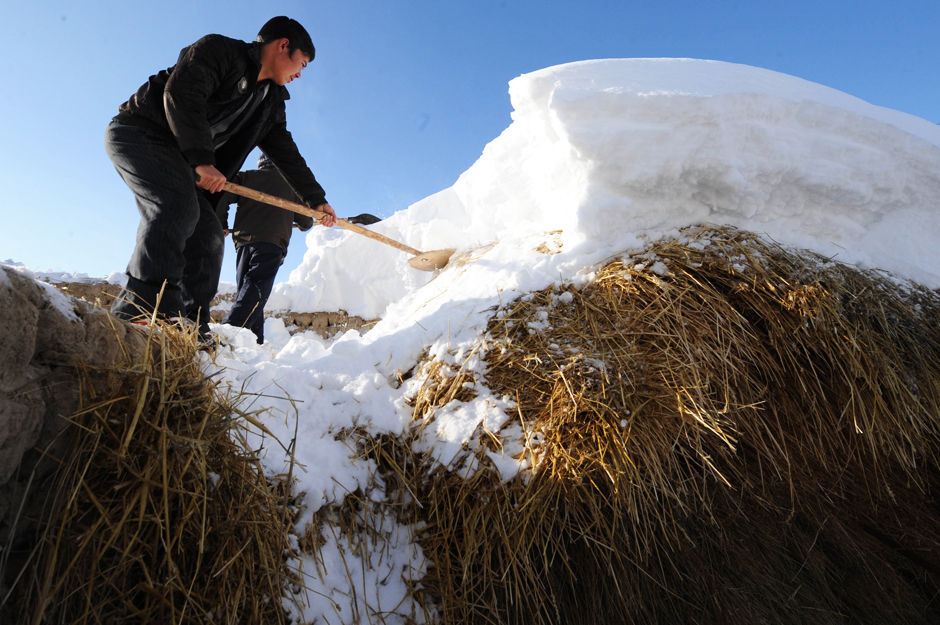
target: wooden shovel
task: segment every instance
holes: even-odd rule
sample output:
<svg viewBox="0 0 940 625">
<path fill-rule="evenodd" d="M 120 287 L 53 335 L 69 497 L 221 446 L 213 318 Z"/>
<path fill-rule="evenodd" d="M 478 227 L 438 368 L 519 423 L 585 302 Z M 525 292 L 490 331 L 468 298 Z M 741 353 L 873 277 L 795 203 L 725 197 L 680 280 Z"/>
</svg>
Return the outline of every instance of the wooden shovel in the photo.
<svg viewBox="0 0 940 625">
<path fill-rule="evenodd" d="M 419 270 L 430 271 L 444 267 L 456 249 L 445 249 L 422 252 L 385 236 L 343 219 L 337 217 L 336 225 L 396 248 L 413 255 L 408 261 L 411 266 Z M 310 216 L 317 220 L 323 218 L 326 214 L 298 203 L 287 200 L 227 181 L 222 190 L 290 211 Z"/>
</svg>

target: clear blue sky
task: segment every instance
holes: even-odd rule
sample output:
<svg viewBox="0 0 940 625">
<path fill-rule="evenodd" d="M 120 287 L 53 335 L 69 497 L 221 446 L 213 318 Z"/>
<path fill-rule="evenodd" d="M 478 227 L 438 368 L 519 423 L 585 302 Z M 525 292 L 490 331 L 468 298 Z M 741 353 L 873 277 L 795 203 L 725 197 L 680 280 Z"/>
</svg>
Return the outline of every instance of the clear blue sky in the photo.
<svg viewBox="0 0 940 625">
<path fill-rule="evenodd" d="M 940 122 L 940 86 L 938 82 L 940 0 L 786 0 L 531 1 L 513 0 L 353 0 L 276 2 L 174 0 L 149 3 L 107 0 L 88 2 L 0 0 L 0 55 L 5 61 L 0 109 L 0 217 L 0 260 L 12 259 L 38 271 L 72 271 L 102 277 L 125 266 L 132 249 L 138 218 L 132 195 L 114 171 L 102 148 L 105 127 L 119 106 L 151 74 L 174 63 L 180 49 L 212 31 L 250 41 L 267 18 L 283 13 L 306 25 L 317 48 L 317 58 L 291 86 L 287 125 L 340 217 L 368 211 L 384 217 L 450 185 L 511 122 L 507 82 L 518 75 L 563 62 L 612 57 L 692 57 L 737 62 L 780 71 L 840 89 L 868 101 Z M 279 281 L 303 259 L 303 238 L 296 234 Z M 227 248 L 223 280 L 234 281 L 234 250 Z"/>
</svg>

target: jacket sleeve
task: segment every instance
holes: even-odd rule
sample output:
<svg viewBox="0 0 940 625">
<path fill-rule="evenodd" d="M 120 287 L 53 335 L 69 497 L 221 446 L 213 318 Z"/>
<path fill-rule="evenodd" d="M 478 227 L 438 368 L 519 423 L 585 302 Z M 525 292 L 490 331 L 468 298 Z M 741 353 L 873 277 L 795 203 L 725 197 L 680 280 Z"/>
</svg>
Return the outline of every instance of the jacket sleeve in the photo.
<svg viewBox="0 0 940 625">
<path fill-rule="evenodd" d="M 309 206 L 313 208 L 326 202 L 325 192 L 300 154 L 291 134 L 286 127 L 286 119 L 284 103 L 280 102 L 275 115 L 274 122 L 269 132 L 259 141 L 259 147 L 274 163 L 298 196 Z"/>
<path fill-rule="evenodd" d="M 170 128 L 188 162 L 194 166 L 206 164 L 216 165 L 207 112 L 207 103 L 210 96 L 220 85 L 229 61 L 223 37 L 216 35 L 208 35 L 182 50 L 172 73 L 167 81 L 163 96 L 165 113 Z"/>
<path fill-rule="evenodd" d="M 238 201 L 239 196 L 225 190 L 221 195 L 217 204 L 216 213 L 224 229 L 228 229 L 228 218 L 230 209 L 230 205 Z M 241 172 L 232 177 L 232 181 L 238 184 L 243 184 Z"/>
<path fill-rule="evenodd" d="M 297 213 L 294 213 L 293 221 L 298 227 L 302 231 L 306 231 L 310 229 L 313 225 L 313 218 L 310 216 Z"/>
</svg>

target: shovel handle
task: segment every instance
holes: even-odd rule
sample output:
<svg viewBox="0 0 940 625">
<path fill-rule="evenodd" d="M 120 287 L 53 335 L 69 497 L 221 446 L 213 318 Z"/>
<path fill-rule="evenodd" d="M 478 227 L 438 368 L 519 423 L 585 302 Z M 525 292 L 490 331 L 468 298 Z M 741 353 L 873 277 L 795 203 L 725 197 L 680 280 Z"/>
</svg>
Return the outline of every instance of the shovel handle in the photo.
<svg viewBox="0 0 940 625">
<path fill-rule="evenodd" d="M 223 187 L 225 191 L 260 202 L 312 217 L 318 221 L 327 215 L 326 214 L 299 203 L 294 202 L 230 182 L 226 182 Z M 386 244 L 413 255 L 419 255 L 423 253 L 417 250 L 392 239 L 341 218 L 336 218 L 336 225 L 375 240 Z"/>
</svg>

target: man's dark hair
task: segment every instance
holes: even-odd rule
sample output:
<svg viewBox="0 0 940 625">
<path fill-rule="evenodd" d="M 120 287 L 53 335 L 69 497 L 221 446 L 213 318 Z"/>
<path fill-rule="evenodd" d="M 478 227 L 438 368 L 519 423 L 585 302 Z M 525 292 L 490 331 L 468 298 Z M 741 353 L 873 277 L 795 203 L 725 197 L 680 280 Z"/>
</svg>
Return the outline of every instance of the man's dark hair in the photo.
<svg viewBox="0 0 940 625">
<path fill-rule="evenodd" d="M 295 20 L 284 16 L 277 16 L 266 22 L 262 27 L 257 36 L 256 41 L 265 43 L 286 37 L 289 41 L 289 52 L 292 56 L 294 51 L 298 49 L 313 61 L 315 54 L 315 49 L 309 34 L 303 26 Z"/>
</svg>

